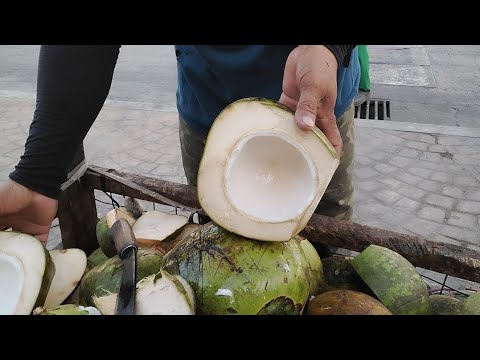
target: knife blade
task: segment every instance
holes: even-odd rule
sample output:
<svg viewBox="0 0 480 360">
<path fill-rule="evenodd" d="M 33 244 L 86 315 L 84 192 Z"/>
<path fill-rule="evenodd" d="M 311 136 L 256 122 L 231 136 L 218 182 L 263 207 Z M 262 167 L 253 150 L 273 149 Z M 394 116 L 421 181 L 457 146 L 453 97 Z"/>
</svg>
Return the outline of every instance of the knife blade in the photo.
<svg viewBox="0 0 480 360">
<path fill-rule="evenodd" d="M 120 288 L 117 298 L 115 315 L 134 315 L 135 307 L 136 283 L 136 274 L 137 270 L 136 257 L 138 250 L 135 236 L 131 227 L 126 219 L 120 218 L 112 225 L 108 235 L 111 241 L 113 241 L 118 255 L 122 261 L 123 265 Z"/>
</svg>

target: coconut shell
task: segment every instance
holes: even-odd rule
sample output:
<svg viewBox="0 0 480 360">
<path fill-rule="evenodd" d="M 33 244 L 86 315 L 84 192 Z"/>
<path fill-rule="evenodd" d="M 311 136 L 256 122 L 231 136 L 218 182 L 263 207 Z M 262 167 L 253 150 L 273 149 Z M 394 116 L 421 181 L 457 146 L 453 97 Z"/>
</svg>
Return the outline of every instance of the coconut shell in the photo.
<svg viewBox="0 0 480 360">
<path fill-rule="evenodd" d="M 464 308 L 464 303 L 460 300 L 452 296 L 446 295 L 430 295 L 430 301 L 432 308 L 432 315 L 462 315 Z"/>
<path fill-rule="evenodd" d="M 302 236 L 296 236 L 304 252 L 309 264 L 311 274 L 310 293 L 311 296 L 317 295 L 325 289 L 326 285 L 323 268 L 322 261 L 314 246 L 308 240 L 301 237 Z"/>
<path fill-rule="evenodd" d="M 387 248 L 376 245 L 370 245 L 352 260 L 352 265 L 365 282 L 375 294 L 382 303 L 395 315 L 427 315 L 431 314 L 431 307 L 427 285 L 411 263 L 399 254 Z"/>
<path fill-rule="evenodd" d="M 316 296 L 308 303 L 308 315 L 392 315 L 392 313 L 379 301 L 363 293 L 350 290 L 331 290 Z"/>
<path fill-rule="evenodd" d="M 102 264 L 95 267 L 88 272 L 82 279 L 80 285 L 80 305 L 94 306 L 92 298 L 94 296 L 99 297 L 107 295 L 110 293 L 118 293 L 120 287 L 121 277 L 123 270 L 123 264 L 121 259 L 116 255 L 106 261 Z M 139 249 L 137 256 L 137 282 L 150 275 L 155 274 L 160 270 L 161 262 L 163 256 L 158 250 L 150 249 Z"/>
<path fill-rule="evenodd" d="M 171 274 L 177 274 L 183 277 L 191 286 L 196 296 L 197 314 L 215 315 L 240 314 L 250 315 L 263 314 L 301 314 L 309 295 L 310 285 L 310 268 L 299 241 L 295 238 L 286 242 L 271 242 L 251 240 L 229 232 L 213 223 L 208 223 L 193 233 L 164 256 L 164 268 Z"/>
<path fill-rule="evenodd" d="M 467 298 L 464 303 L 464 314 L 467 315 L 480 315 L 480 291 L 479 291 L 475 293 L 467 297 Z"/>
<path fill-rule="evenodd" d="M 87 259 L 87 268 L 86 272 L 87 272 L 91 269 L 105 262 L 108 258 L 104 253 L 101 248 L 98 248 L 90 254 Z"/>
</svg>

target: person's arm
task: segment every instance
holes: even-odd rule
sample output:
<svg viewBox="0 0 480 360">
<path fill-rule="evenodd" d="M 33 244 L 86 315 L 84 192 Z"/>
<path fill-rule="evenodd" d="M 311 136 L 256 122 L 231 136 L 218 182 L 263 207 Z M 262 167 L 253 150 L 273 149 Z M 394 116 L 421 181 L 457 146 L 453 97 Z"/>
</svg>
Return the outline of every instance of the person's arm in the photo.
<svg viewBox="0 0 480 360">
<path fill-rule="evenodd" d="M 29 189 L 54 199 L 58 197 L 61 185 L 66 179 L 68 167 L 73 158 L 78 147 L 87 134 L 103 106 L 109 92 L 119 51 L 120 45 L 63 45 L 59 46 L 41 46 L 38 71 L 36 108 L 23 155 L 14 170 L 10 175 L 11 180 Z"/>
</svg>

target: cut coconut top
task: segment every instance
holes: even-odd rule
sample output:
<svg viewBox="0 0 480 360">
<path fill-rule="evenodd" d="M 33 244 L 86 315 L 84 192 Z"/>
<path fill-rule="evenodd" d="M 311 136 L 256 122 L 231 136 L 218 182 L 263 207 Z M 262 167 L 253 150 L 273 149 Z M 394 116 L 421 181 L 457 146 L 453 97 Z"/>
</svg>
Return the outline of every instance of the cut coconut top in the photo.
<svg viewBox="0 0 480 360">
<path fill-rule="evenodd" d="M 24 282 L 24 271 L 22 262 L 16 257 L 0 251 L 0 282 L 1 286 L 0 297 L 0 315 L 14 314 L 22 292 L 22 285 Z"/>
<path fill-rule="evenodd" d="M 303 131 L 296 125 L 293 112 L 284 106 L 268 100 L 253 98 L 235 101 L 219 114 L 210 130 L 198 172 L 198 195 L 201 206 L 213 221 L 230 231 L 252 239 L 270 241 L 287 241 L 300 232 L 309 220 L 325 191 L 339 164 L 339 158 L 330 142 L 318 128 L 313 131 Z"/>
<path fill-rule="evenodd" d="M 71 249 L 51 250 L 50 253 L 51 257 L 55 265 L 56 271 L 51 284 L 45 303 L 43 307 L 47 309 L 61 305 L 68 296 L 74 291 L 81 279 L 85 271 L 87 263 L 87 258 L 85 253 L 83 250 L 75 248 L 69 248 Z"/>
<path fill-rule="evenodd" d="M 0 274 L 2 272 L 2 279 L 0 282 L 0 293 L 1 303 L 7 307 L 0 309 L 0 313 L 5 314 L 10 314 L 27 315 L 31 313 L 35 306 L 42 305 L 46 296 L 55 272 L 55 268 L 48 252 L 40 241 L 31 235 L 8 231 L 0 231 L 0 251 L 2 255 Z M 22 290 L 17 290 L 19 285 Z M 12 281 L 8 281 L 11 275 Z"/>
<path fill-rule="evenodd" d="M 133 226 L 136 221 L 136 219 L 124 208 L 117 208 L 108 212 L 105 216 L 108 227 L 111 228 L 116 221 L 121 218 L 123 218 L 127 220 L 131 227 L 132 226 Z"/>
<path fill-rule="evenodd" d="M 144 213 L 135 223 L 132 228 L 137 241 L 148 240 L 164 241 L 172 238 L 178 234 L 188 222 L 187 216 L 166 213 L 160 211 L 152 210 Z"/>
</svg>

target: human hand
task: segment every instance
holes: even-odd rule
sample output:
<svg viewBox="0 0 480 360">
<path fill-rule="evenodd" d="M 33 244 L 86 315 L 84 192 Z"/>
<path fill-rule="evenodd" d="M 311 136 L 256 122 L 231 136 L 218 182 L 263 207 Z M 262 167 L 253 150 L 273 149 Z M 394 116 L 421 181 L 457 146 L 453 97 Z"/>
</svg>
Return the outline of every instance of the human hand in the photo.
<svg viewBox="0 0 480 360">
<path fill-rule="evenodd" d="M 0 229 L 11 227 L 15 231 L 26 233 L 34 236 L 38 239 L 46 246 L 51 224 L 55 218 L 58 206 L 58 201 L 31 190 L 11 180 L 9 180 L 0 187 Z"/>
<path fill-rule="evenodd" d="M 285 65 L 282 92 L 279 102 L 295 110 L 295 121 L 299 128 L 305 130 L 311 130 L 316 124 L 330 141 L 339 155 L 341 155 L 343 142 L 337 126 L 334 111 L 337 94 L 337 74 L 338 64 L 335 55 L 326 47 L 322 45 L 300 45 L 291 52 Z"/>
</svg>

